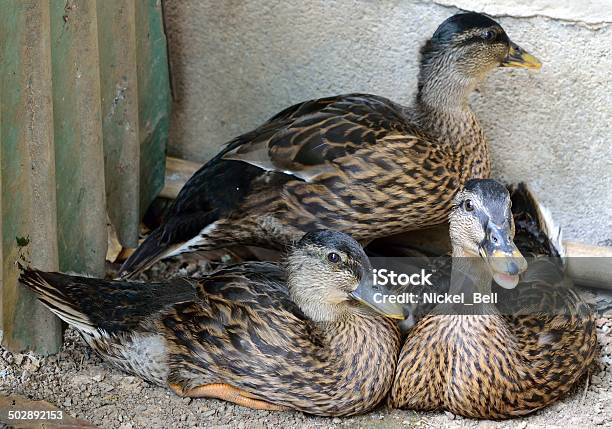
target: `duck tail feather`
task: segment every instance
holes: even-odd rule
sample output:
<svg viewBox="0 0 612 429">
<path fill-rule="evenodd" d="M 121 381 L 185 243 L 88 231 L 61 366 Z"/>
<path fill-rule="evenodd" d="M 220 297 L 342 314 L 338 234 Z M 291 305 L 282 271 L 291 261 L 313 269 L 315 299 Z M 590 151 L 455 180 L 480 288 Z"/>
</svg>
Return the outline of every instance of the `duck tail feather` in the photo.
<svg viewBox="0 0 612 429">
<path fill-rule="evenodd" d="M 119 270 L 118 279 L 124 280 L 131 279 L 147 269 L 156 262 L 163 258 L 168 252 L 168 246 L 163 244 L 161 239 L 162 235 L 161 228 L 155 229 L 123 264 Z"/>
<path fill-rule="evenodd" d="M 550 243 L 556 250 L 560 257 L 564 258 L 566 251 L 563 243 L 562 228 L 555 222 L 549 209 L 539 202 L 534 191 L 525 183 L 521 182 L 519 185 L 519 189 L 525 194 L 530 202 L 535 212 L 537 221 L 539 226 L 543 232 L 548 238 Z"/>
<path fill-rule="evenodd" d="M 39 300 L 52 312 L 65 322 L 81 331 L 83 331 L 94 335 L 98 334 L 98 329 L 91 320 L 68 295 L 64 288 L 70 285 L 70 276 L 58 273 L 45 272 L 34 269 L 22 267 L 22 271 L 19 280 L 23 284 L 36 294 Z"/>
<path fill-rule="evenodd" d="M 555 222 L 549 209 L 540 203 L 534 191 L 524 182 L 520 182 L 516 187 L 512 187 L 511 193 L 514 204 L 518 201 L 520 207 L 517 209 L 527 212 L 536 223 L 540 233 L 547 238 L 549 246 L 557 253 L 559 257 L 564 258 L 566 254 L 563 242 L 562 230 L 560 226 Z"/>
</svg>

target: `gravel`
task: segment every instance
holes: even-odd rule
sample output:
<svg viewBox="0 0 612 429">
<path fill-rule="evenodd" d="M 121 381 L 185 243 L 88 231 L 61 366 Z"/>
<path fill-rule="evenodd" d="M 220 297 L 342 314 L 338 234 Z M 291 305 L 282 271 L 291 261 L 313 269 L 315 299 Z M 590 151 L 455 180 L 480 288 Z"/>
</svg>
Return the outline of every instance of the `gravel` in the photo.
<svg viewBox="0 0 612 429">
<path fill-rule="evenodd" d="M 63 348 L 57 355 L 45 357 L 30 354 L 13 354 L 0 347 L 0 395 L 22 395 L 35 400 L 46 400 L 77 418 L 88 421 L 102 428 L 123 429 L 150 428 L 291 428 L 438 428 L 555 428 L 560 426 L 594 428 L 612 427 L 612 316 L 608 312 L 596 321 L 601 354 L 591 370 L 589 383 L 583 382 L 565 399 L 527 418 L 496 422 L 494 421 L 465 419 L 448 412 L 422 413 L 382 408 L 365 415 L 351 418 L 329 418 L 313 417 L 297 412 L 272 412 L 251 410 L 216 400 L 180 398 L 169 391 L 152 385 L 109 366 L 87 347 L 73 328 L 66 329 Z M 160 263 L 140 278 L 147 279 L 184 275 L 197 276 L 211 268 L 205 263 L 196 261 L 188 256 Z M 116 268 L 111 266 L 109 274 Z"/>
</svg>

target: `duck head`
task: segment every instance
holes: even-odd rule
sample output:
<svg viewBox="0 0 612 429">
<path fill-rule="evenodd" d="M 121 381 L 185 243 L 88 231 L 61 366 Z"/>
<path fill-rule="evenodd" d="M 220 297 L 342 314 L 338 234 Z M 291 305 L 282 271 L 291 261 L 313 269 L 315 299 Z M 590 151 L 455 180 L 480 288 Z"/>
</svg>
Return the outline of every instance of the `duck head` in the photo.
<svg viewBox="0 0 612 429">
<path fill-rule="evenodd" d="M 308 317 L 317 322 L 331 322 L 338 321 L 349 315 L 372 310 L 391 318 L 404 319 L 402 305 L 384 302 L 379 298 L 392 293 L 383 287 L 373 284 L 372 268 L 368 258 L 360 245 L 348 235 L 337 231 L 323 230 L 308 233 L 298 242 L 290 252 L 287 259 L 288 285 L 292 299 Z"/>
<path fill-rule="evenodd" d="M 479 81 L 483 80 L 489 72 L 498 67 L 512 67 L 538 69 L 542 66 L 540 61 L 511 40 L 499 24 L 487 16 L 478 13 L 470 12 L 455 15 L 445 20 L 437 29 L 430 40 L 425 43 L 421 50 L 421 61 L 419 81 L 419 98 L 424 99 L 431 98 L 441 92 L 452 92 L 454 96 L 467 95 Z M 457 94 L 461 89 L 464 94 Z"/>
<path fill-rule="evenodd" d="M 453 208 L 449 217 L 450 225 L 450 236 L 453 249 L 453 256 L 479 258 L 484 262 L 492 274 L 494 281 L 502 287 L 512 290 L 518 283 L 519 275 L 527 269 L 527 263 L 513 241 L 515 230 L 511 207 L 510 195 L 505 187 L 497 181 L 489 179 L 475 179 L 467 182 L 464 188 L 454 199 Z"/>
</svg>

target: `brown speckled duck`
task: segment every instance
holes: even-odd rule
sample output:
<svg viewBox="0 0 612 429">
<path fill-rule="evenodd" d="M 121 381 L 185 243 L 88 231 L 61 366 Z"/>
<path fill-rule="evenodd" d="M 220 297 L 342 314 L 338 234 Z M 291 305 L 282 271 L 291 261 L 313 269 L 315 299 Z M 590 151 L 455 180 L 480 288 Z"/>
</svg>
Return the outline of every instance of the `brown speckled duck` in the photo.
<svg viewBox="0 0 612 429">
<path fill-rule="evenodd" d="M 169 282 L 148 284 L 123 281 L 111 281 L 30 270 L 24 271 L 20 279 L 56 314 L 79 331 L 87 343 L 105 359 L 120 368 L 161 386 L 167 386 L 181 396 L 218 398 L 253 408 L 272 410 L 299 410 L 310 414 L 336 416 L 357 414 L 370 410 L 386 396 L 393 380 L 400 343 L 399 332 L 394 322 L 370 309 L 374 309 L 393 317 L 401 317 L 402 308 L 389 304 L 375 302 L 369 260 L 358 243 L 343 233 L 322 231 L 307 233 L 291 251 L 284 267 L 273 263 L 255 262 L 227 267 L 200 279 L 177 279 Z"/>
<path fill-rule="evenodd" d="M 300 237 L 305 231 L 326 228 L 348 232 L 362 242 L 441 222 L 446 219 L 454 195 L 469 178 L 488 177 L 490 171 L 489 150 L 482 130 L 468 103 L 468 97 L 478 83 L 498 66 L 540 68 L 540 63 L 510 40 L 498 23 L 478 13 L 463 13 L 445 20 L 422 48 L 417 96 L 413 107 L 406 108 L 382 97 L 365 94 L 349 94 L 307 101 L 287 108 L 256 129 L 231 140 L 221 152 L 194 174 L 182 189 L 162 225 L 157 228 L 124 264 L 119 274 L 126 278 L 135 275 L 160 259 L 181 253 L 240 245 L 280 248 Z"/>
<path fill-rule="evenodd" d="M 400 355 L 397 374 L 388 400 L 392 407 L 419 410 L 446 410 L 466 417 L 498 419 L 525 415 L 542 408 L 558 399 L 572 388 L 591 364 L 596 350 L 595 316 L 592 310 L 566 283 L 562 271 L 551 274 L 550 268 L 561 252 L 549 250 L 557 244 L 558 230 L 542 223 L 550 220 L 545 213 L 534 206 L 535 202 L 524 186 L 513 190 L 513 200 L 523 207 L 513 215 L 522 223 L 521 243 L 524 247 L 549 252 L 551 257 L 531 262 L 517 288 L 518 274 L 525 271 L 526 263 L 514 243 L 515 229 L 510 206 L 510 195 L 502 185 L 492 180 L 473 180 L 456 196 L 450 218 L 450 232 L 454 258 L 451 277 L 451 292 L 468 291 L 490 294 L 492 279 L 507 290 L 499 289 L 499 304 L 441 305 L 417 322 L 409 333 Z M 547 242 L 542 238 L 547 230 L 551 239 Z M 538 231 L 534 223 L 539 223 L 542 229 Z"/>
</svg>

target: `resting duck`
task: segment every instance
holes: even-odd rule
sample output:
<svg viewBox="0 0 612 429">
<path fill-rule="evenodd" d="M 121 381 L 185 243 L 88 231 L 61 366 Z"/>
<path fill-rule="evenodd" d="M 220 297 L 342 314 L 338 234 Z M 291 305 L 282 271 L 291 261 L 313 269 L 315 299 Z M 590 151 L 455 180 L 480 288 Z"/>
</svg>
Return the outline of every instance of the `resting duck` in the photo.
<svg viewBox="0 0 612 429">
<path fill-rule="evenodd" d="M 349 94 L 301 102 L 279 113 L 257 128 L 230 141 L 221 151 L 190 178 L 169 210 L 164 223 L 152 232 L 121 268 L 120 275 L 125 278 L 133 276 L 163 258 L 186 252 L 214 249 L 236 245 L 249 245 L 280 249 L 299 238 L 305 231 L 326 228 L 348 232 L 361 242 L 443 222 L 447 217 L 452 198 L 468 179 L 488 177 L 490 170 L 489 151 L 484 134 L 468 103 L 469 94 L 492 70 L 500 66 L 509 67 L 540 68 L 540 63 L 510 40 L 500 25 L 485 15 L 463 12 L 443 22 L 422 48 L 417 96 L 413 106 L 407 108 L 382 97 L 366 94 Z"/>
<path fill-rule="evenodd" d="M 455 198 L 450 217 L 450 232 L 453 254 L 450 293 L 490 293 L 492 280 L 507 290 L 499 290 L 499 304 L 441 305 L 417 322 L 409 333 L 401 353 L 389 402 L 392 407 L 420 410 L 444 409 L 466 417 L 497 419 L 526 415 L 553 402 L 569 391 L 586 371 L 594 357 L 596 349 L 595 317 L 590 307 L 567 285 L 562 272 L 555 277 L 550 275 L 551 260 L 560 261 L 558 251 L 553 252 L 542 268 L 538 263 L 531 263 L 522 283 L 514 289 L 527 264 L 514 243 L 515 227 L 510 208 L 510 195 L 504 186 L 492 180 L 471 180 Z M 514 200 L 525 204 L 514 215 L 533 228 L 530 240 L 529 227 L 522 230 L 522 243 L 537 243 L 540 249 L 556 245 L 554 239 L 544 245 L 542 238 L 544 231 L 559 231 L 546 224 L 541 232 L 533 229 L 534 223 L 550 219 L 533 206 L 534 201 L 524 187 L 513 192 Z"/>
<path fill-rule="evenodd" d="M 78 330 L 88 344 L 110 363 L 155 384 L 168 387 L 181 396 L 218 398 L 252 408 L 271 410 L 298 410 L 315 415 L 339 416 L 363 413 L 373 408 L 384 398 L 391 386 L 400 345 L 399 331 L 393 321 L 378 314 L 370 309 L 401 319 L 401 307 L 374 301 L 370 262 L 359 244 L 345 234 L 329 231 L 307 233 L 289 253 L 285 267 L 273 263 L 255 262 L 227 267 L 200 279 L 178 279 L 163 283 L 142 283 L 105 280 L 25 269 L 20 278 L 51 311 Z"/>
</svg>

